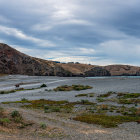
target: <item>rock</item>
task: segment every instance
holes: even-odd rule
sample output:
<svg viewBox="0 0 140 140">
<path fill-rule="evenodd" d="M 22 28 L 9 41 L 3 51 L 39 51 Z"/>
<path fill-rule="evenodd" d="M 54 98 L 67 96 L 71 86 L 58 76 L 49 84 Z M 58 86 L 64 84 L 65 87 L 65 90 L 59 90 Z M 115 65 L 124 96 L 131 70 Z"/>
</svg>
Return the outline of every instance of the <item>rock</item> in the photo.
<svg viewBox="0 0 140 140">
<path fill-rule="evenodd" d="M 111 76 L 110 72 L 109 71 L 102 67 L 95 67 L 90 70 L 85 72 L 85 76 Z"/>
</svg>

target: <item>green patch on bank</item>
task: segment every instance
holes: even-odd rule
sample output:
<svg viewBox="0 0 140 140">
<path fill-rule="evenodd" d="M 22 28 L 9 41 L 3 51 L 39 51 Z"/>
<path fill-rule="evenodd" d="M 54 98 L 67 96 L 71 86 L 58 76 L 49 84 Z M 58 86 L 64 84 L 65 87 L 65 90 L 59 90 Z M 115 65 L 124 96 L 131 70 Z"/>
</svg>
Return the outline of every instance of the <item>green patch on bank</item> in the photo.
<svg viewBox="0 0 140 140">
<path fill-rule="evenodd" d="M 19 91 L 23 91 L 34 90 L 46 87 L 48 86 L 46 84 L 42 84 L 40 87 L 28 89 L 20 88 L 12 90 L 4 91 L 0 91 L 0 94 L 5 94 L 14 93 Z"/>
<path fill-rule="evenodd" d="M 60 86 L 54 89 L 54 91 L 72 91 L 73 90 L 78 91 L 83 90 L 90 89 L 93 87 L 86 85 L 87 86 L 83 85 L 73 85 L 71 86 L 67 85 L 64 85 Z"/>
<path fill-rule="evenodd" d="M 120 98 L 126 99 L 131 98 L 136 98 L 140 97 L 140 93 L 119 93 L 116 95 Z"/>
<path fill-rule="evenodd" d="M 139 120 L 140 120 L 140 117 L 136 117 L 124 116 L 112 116 L 104 115 L 88 114 L 81 114 L 83 115 L 76 116 L 74 119 L 74 120 L 84 122 L 91 124 L 96 124 L 101 125 L 108 128 L 111 127 L 115 127 L 122 123 L 127 122 L 135 122 Z"/>
<path fill-rule="evenodd" d="M 75 95 L 75 97 L 94 97 L 94 93 L 89 93 L 85 94 L 83 93 L 81 94 Z"/>
</svg>

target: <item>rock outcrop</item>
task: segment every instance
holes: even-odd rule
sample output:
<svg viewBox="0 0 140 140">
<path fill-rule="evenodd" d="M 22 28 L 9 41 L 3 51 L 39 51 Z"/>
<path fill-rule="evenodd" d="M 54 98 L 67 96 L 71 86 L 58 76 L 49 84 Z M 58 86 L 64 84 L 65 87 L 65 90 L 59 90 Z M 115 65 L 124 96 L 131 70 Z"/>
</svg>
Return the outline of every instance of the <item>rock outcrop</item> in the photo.
<svg viewBox="0 0 140 140">
<path fill-rule="evenodd" d="M 111 76 L 110 72 L 109 71 L 102 67 L 94 67 L 88 71 L 85 72 L 85 76 Z"/>
<path fill-rule="evenodd" d="M 16 50 L 5 44 L 1 43 L 0 44 L 0 74 L 18 74 L 27 75 L 46 76 L 69 76 L 67 77 L 74 76 L 122 76 L 126 75 L 131 76 L 140 76 L 140 67 L 125 65 L 119 65 L 99 66 L 91 65 L 76 63 L 77 64 L 71 63 L 63 64 L 54 62 L 32 57 L 22 53 Z"/>
</svg>

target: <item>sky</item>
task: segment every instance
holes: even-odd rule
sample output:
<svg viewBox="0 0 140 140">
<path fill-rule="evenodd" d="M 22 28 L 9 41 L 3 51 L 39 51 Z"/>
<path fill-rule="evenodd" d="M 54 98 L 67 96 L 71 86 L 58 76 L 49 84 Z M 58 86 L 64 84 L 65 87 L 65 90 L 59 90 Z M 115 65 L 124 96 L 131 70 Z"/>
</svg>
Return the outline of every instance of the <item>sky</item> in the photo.
<svg viewBox="0 0 140 140">
<path fill-rule="evenodd" d="M 119 0 L 53 0 L 0 0 L 0 42 L 5 43 L 22 52 L 27 54 L 31 56 L 37 57 L 49 60 L 65 62 L 77 62 L 96 65 L 125 64 L 136 65 L 140 66 L 140 7 L 140 0 L 129 0 L 125 1 Z"/>
</svg>

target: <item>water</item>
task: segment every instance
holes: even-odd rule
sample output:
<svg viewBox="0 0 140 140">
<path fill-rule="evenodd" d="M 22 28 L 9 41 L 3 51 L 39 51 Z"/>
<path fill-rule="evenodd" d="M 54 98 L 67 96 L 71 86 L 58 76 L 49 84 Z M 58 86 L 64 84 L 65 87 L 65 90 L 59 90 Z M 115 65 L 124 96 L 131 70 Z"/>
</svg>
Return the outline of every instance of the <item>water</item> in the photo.
<svg viewBox="0 0 140 140">
<path fill-rule="evenodd" d="M 7 101 L 12 101 L 21 100 L 22 98 L 26 98 L 30 100 L 39 99 L 61 100 L 75 101 L 83 99 L 87 99 L 87 97 L 76 98 L 75 95 L 83 93 L 96 93 L 96 95 L 105 93 L 109 91 L 121 92 L 140 93 L 140 76 L 129 76 L 131 77 L 126 76 L 122 76 L 104 77 L 90 77 L 86 78 L 78 77 L 61 77 L 51 76 L 53 77 L 47 76 L 31 76 L 15 75 L 12 75 L 8 76 L 0 77 L 0 91 L 4 90 L 8 90 L 15 89 L 15 85 L 19 83 L 22 83 L 21 88 L 29 89 L 30 88 L 35 88 L 40 87 L 41 84 L 45 83 L 47 86 L 47 88 L 38 89 L 34 90 L 26 91 L 21 91 L 14 93 L 2 95 L 0 95 L 0 102 Z M 47 89 L 52 89 L 58 86 L 63 85 L 73 85 L 71 84 L 76 84 L 89 85 L 93 87 L 94 88 L 86 90 L 80 91 L 60 92 L 56 92 L 53 91 L 49 92 L 44 90 Z M 92 101 L 96 100 L 93 98 L 88 98 L 88 100 Z"/>
</svg>

